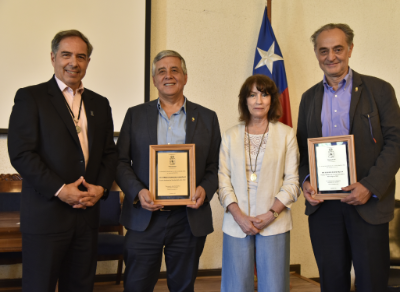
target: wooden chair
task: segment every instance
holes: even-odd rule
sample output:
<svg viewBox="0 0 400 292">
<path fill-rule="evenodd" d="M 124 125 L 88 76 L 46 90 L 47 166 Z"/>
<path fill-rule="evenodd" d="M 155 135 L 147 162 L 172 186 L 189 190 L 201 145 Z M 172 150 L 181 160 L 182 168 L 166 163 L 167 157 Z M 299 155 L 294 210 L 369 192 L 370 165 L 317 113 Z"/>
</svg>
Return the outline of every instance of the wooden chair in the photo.
<svg viewBox="0 0 400 292">
<path fill-rule="evenodd" d="M 394 218 L 389 224 L 389 236 L 390 258 L 390 266 L 392 267 L 390 270 L 389 275 L 388 292 L 400 292 L 400 232 L 400 201 L 395 199 L 395 205 Z"/>
<path fill-rule="evenodd" d="M 110 192 L 109 197 L 105 200 L 100 200 L 100 224 L 98 240 L 98 254 L 97 261 L 103 261 L 118 260 L 118 266 L 117 270 L 116 285 L 120 284 L 122 274 L 123 258 L 124 242 L 123 227 L 119 222 L 121 211 L 121 206 L 123 199 L 123 194 L 117 184 L 114 182 Z"/>
<path fill-rule="evenodd" d="M 22 263 L 22 253 L 21 251 L 22 243 L 21 235 L 19 231 L 19 221 L 20 199 L 20 195 L 22 187 L 22 177 L 18 174 L 0 174 L 0 231 L 0 265 L 18 264 Z"/>
<path fill-rule="evenodd" d="M 22 189 L 22 178 L 19 174 L 15 173 L 16 174 L 0 174 L 0 193 L 20 193 Z"/>
</svg>

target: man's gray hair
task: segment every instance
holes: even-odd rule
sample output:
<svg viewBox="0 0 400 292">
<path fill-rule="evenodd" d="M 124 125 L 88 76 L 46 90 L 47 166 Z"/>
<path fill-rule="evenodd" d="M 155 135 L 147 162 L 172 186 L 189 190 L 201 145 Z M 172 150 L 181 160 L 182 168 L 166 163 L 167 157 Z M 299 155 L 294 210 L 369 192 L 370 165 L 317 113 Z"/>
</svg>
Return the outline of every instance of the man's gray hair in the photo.
<svg viewBox="0 0 400 292">
<path fill-rule="evenodd" d="M 353 44 L 354 33 L 352 29 L 351 29 L 349 25 L 341 23 L 330 23 L 321 27 L 316 31 L 315 31 L 311 37 L 311 41 L 313 42 L 314 46 L 315 49 L 317 45 L 317 39 L 321 32 L 334 29 L 339 29 L 343 31 L 345 35 L 346 39 L 346 41 L 349 47 Z"/>
<path fill-rule="evenodd" d="M 62 39 L 69 37 L 78 37 L 82 39 L 86 44 L 87 46 L 87 56 L 90 57 L 92 53 L 93 49 L 93 47 L 90 43 L 87 37 L 77 30 L 64 30 L 66 31 L 61 31 L 56 34 L 51 43 L 51 50 L 55 56 L 59 48 L 59 45 Z"/>
<path fill-rule="evenodd" d="M 152 63 L 152 75 L 154 78 L 156 71 L 155 73 L 156 67 L 155 63 L 166 57 L 176 57 L 180 59 L 181 61 L 181 65 L 184 75 L 187 75 L 187 71 L 186 64 L 184 59 L 178 52 L 171 50 L 163 50 L 156 55 Z"/>
</svg>

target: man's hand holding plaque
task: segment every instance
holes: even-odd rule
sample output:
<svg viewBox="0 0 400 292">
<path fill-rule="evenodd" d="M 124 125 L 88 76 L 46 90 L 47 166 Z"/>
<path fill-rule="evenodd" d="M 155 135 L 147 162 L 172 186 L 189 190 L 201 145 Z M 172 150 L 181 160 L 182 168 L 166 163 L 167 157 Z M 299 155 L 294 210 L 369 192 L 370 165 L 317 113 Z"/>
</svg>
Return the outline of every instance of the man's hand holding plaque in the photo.
<svg viewBox="0 0 400 292">
<path fill-rule="evenodd" d="M 312 206 L 315 206 L 323 202 L 324 202 L 324 200 L 318 199 L 314 199 L 313 196 L 315 193 L 315 191 L 308 180 L 306 180 L 303 185 L 303 192 L 304 196 L 307 200 Z"/>
<path fill-rule="evenodd" d="M 146 189 L 142 189 L 138 194 L 139 199 L 142 207 L 143 208 L 150 211 L 156 211 L 163 208 L 165 206 L 158 204 L 154 204 L 153 197 L 151 193 Z"/>
<path fill-rule="evenodd" d="M 356 182 L 358 183 L 351 184 L 351 185 L 344 188 L 341 188 L 345 191 L 351 191 L 351 193 L 346 197 L 341 200 L 341 201 L 350 205 L 362 205 L 366 203 L 370 198 L 372 194 L 368 189 L 361 184 L 362 183 Z"/>
<path fill-rule="evenodd" d="M 193 196 L 192 201 L 197 202 L 193 205 L 188 205 L 186 206 L 194 209 L 198 209 L 201 205 L 202 206 L 204 202 L 206 197 L 206 193 L 203 187 L 202 186 L 198 186 L 196 189 L 195 195 Z"/>
</svg>

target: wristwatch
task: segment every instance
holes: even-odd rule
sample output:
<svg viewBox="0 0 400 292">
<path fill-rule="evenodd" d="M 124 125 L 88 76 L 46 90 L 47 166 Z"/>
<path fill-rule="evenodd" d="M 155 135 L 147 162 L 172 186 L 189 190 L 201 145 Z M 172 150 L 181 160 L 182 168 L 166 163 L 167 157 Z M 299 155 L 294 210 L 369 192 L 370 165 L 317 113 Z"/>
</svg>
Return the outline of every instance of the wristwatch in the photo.
<svg viewBox="0 0 400 292">
<path fill-rule="evenodd" d="M 272 212 L 274 217 L 277 218 L 279 215 L 277 212 L 272 209 L 268 210 Z"/>
<path fill-rule="evenodd" d="M 101 199 L 106 200 L 108 198 L 109 194 L 109 190 L 108 189 L 103 187 L 104 188 L 103 195 L 101 198 Z"/>
</svg>

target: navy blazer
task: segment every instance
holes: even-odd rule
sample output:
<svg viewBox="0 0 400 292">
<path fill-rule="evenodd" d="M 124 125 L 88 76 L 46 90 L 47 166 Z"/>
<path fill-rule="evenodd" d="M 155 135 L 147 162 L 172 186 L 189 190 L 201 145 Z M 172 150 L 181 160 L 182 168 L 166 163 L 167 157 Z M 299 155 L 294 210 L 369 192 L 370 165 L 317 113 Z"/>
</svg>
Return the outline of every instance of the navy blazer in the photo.
<svg viewBox="0 0 400 292">
<path fill-rule="evenodd" d="M 85 171 L 84 157 L 74 123 L 67 107 L 62 93 L 54 77 L 50 81 L 41 84 L 20 89 L 16 93 L 14 106 L 10 117 L 8 137 L 8 148 L 11 164 L 23 177 L 21 200 L 21 231 L 28 233 L 52 233 L 66 231 L 74 226 L 77 212 L 83 212 L 86 220 L 92 228 L 97 228 L 99 223 L 99 204 L 85 209 L 75 209 L 54 196 L 62 185 L 71 183 L 83 176 L 88 183 L 102 186 L 109 189 L 114 179 L 118 155 L 113 139 L 113 126 L 111 110 L 107 99 L 85 88 L 82 95 L 86 112 L 88 128 L 89 160 Z M 85 189 L 81 184 L 81 190 Z"/>
<path fill-rule="evenodd" d="M 140 203 L 134 203 L 140 190 L 144 188 L 149 189 L 149 145 L 157 145 L 157 131 L 158 111 L 157 107 L 158 99 L 128 109 L 126 116 L 123 123 L 117 143 L 120 157 L 117 172 L 116 180 L 125 195 L 121 217 L 121 222 L 126 228 L 137 231 L 142 231 L 146 229 L 152 216 L 152 212 L 142 208 Z M 210 202 L 218 187 L 218 163 L 221 138 L 219 125 L 216 113 L 208 109 L 187 100 L 186 105 L 186 144 L 195 144 L 196 168 L 196 186 L 202 186 L 206 193 L 206 199 L 203 205 L 198 209 L 187 208 L 187 214 L 192 233 L 196 236 L 205 236 L 213 231 Z"/>
<path fill-rule="evenodd" d="M 400 166 L 400 111 L 393 87 L 389 83 L 377 78 L 359 74 L 353 70 L 353 84 L 350 107 L 350 134 L 354 135 L 356 163 L 357 180 L 379 198 L 372 198 L 364 205 L 355 206 L 361 217 L 367 222 L 373 224 L 379 224 L 389 222 L 394 215 L 395 176 Z M 300 153 L 299 181 L 301 185 L 309 172 L 307 138 L 313 138 L 322 137 L 321 111 L 324 91 L 322 80 L 303 94 L 299 109 L 297 135 Z M 318 209 L 319 205 L 312 207 L 306 199 L 306 214 L 310 215 Z"/>
</svg>

